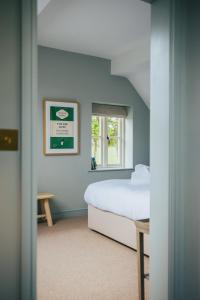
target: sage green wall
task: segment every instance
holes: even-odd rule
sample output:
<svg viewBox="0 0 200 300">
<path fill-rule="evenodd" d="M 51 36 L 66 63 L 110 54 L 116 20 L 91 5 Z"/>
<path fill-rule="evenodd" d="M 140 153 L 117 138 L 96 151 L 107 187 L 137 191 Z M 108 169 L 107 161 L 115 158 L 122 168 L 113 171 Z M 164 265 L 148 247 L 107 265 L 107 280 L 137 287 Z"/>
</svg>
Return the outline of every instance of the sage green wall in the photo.
<svg viewBox="0 0 200 300">
<path fill-rule="evenodd" d="M 133 107 L 134 114 L 133 147 L 133 157 L 134 165 L 137 163 L 149 164 L 149 110 L 126 78 L 110 75 L 110 61 L 105 59 L 62 51 L 44 47 L 39 47 L 39 78 L 38 129 L 38 138 L 39 178 L 38 183 L 40 191 L 48 191 L 55 194 L 56 198 L 52 205 L 55 212 L 65 212 L 71 210 L 77 210 L 86 208 L 83 198 L 84 192 L 89 183 L 110 178 L 130 178 L 131 171 L 88 172 L 90 167 L 90 134 L 91 102 L 104 102 L 128 105 Z M 42 152 L 42 100 L 44 97 L 57 98 L 70 98 L 79 100 L 81 109 L 80 120 L 81 130 L 80 155 L 76 156 L 45 157 Z"/>
<path fill-rule="evenodd" d="M 20 273 L 20 186 L 20 151 L 15 152 L 0 152 L 0 299 L 13 300 L 19 299 Z M 0 99 L 1 106 L 0 113 L 0 128 L 15 128 L 19 129 L 20 125 L 20 44 L 20 1 L 16 0 L 7 0 L 5 1 L 0 1 L 0 26 L 1 30 L 0 37 Z"/>
</svg>

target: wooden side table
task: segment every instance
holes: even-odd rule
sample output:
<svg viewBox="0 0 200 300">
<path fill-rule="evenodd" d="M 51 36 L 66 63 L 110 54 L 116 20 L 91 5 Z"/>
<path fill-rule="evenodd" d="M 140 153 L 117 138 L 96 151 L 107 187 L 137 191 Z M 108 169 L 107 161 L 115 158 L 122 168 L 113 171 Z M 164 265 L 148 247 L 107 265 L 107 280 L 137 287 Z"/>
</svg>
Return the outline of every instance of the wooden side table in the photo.
<svg viewBox="0 0 200 300">
<path fill-rule="evenodd" d="M 53 194 L 47 193 L 38 193 L 37 198 L 38 201 L 40 201 L 41 208 L 42 214 L 38 215 L 38 218 L 45 218 L 49 227 L 53 226 L 52 218 L 51 213 L 50 207 L 49 204 L 49 200 L 53 198 L 54 196 Z"/>
<path fill-rule="evenodd" d="M 149 219 L 143 219 L 145 220 L 141 220 L 135 221 L 136 228 L 137 242 L 137 250 L 138 270 L 138 282 L 139 296 L 139 300 L 144 300 L 145 298 L 145 281 L 144 283 L 145 278 L 148 279 L 149 279 L 149 274 L 145 274 L 144 269 L 144 234 L 149 234 Z"/>
</svg>

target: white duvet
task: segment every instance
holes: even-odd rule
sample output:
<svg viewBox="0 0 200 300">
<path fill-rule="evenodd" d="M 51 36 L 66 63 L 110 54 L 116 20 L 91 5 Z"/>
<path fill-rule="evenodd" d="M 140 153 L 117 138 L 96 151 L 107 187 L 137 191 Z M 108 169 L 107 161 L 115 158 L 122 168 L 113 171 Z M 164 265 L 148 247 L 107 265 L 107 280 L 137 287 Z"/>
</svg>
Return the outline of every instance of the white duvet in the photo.
<svg viewBox="0 0 200 300">
<path fill-rule="evenodd" d="M 128 218 L 134 220 L 150 218 L 150 188 L 148 184 L 144 185 L 140 185 L 136 186 L 131 183 L 131 180 L 119 179 L 114 179 L 112 180 L 107 180 L 94 183 L 90 184 L 86 190 L 84 197 L 86 202 L 91 205 L 102 210 L 114 213 Z"/>
</svg>

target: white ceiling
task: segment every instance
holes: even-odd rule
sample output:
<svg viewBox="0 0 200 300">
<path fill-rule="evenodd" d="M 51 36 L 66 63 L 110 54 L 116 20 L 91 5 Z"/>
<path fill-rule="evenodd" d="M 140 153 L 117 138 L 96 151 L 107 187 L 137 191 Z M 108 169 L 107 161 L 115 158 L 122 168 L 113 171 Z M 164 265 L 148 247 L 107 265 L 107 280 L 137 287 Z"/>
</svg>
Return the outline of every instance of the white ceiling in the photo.
<svg viewBox="0 0 200 300">
<path fill-rule="evenodd" d="M 113 60 L 139 47 L 143 47 L 147 45 L 148 49 L 145 50 L 141 48 L 141 56 L 139 60 L 145 61 L 149 60 L 150 30 L 150 5 L 139 0 L 38 0 L 38 40 L 40 45 L 54 48 L 106 58 Z"/>
</svg>

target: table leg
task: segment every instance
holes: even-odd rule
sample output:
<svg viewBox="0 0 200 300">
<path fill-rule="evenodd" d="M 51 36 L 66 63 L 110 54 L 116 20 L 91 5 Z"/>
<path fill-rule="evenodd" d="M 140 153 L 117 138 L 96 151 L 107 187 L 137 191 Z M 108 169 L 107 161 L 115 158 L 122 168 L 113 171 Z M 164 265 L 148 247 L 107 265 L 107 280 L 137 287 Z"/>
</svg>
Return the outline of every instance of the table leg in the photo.
<svg viewBox="0 0 200 300">
<path fill-rule="evenodd" d="M 138 286 L 139 296 L 139 300 L 144 300 L 144 234 L 141 232 L 137 230 L 137 252 L 138 270 Z"/>
<path fill-rule="evenodd" d="M 49 204 L 49 199 L 44 199 L 44 208 L 47 221 L 47 223 L 49 227 L 53 226 L 52 218 L 50 209 Z"/>
</svg>

